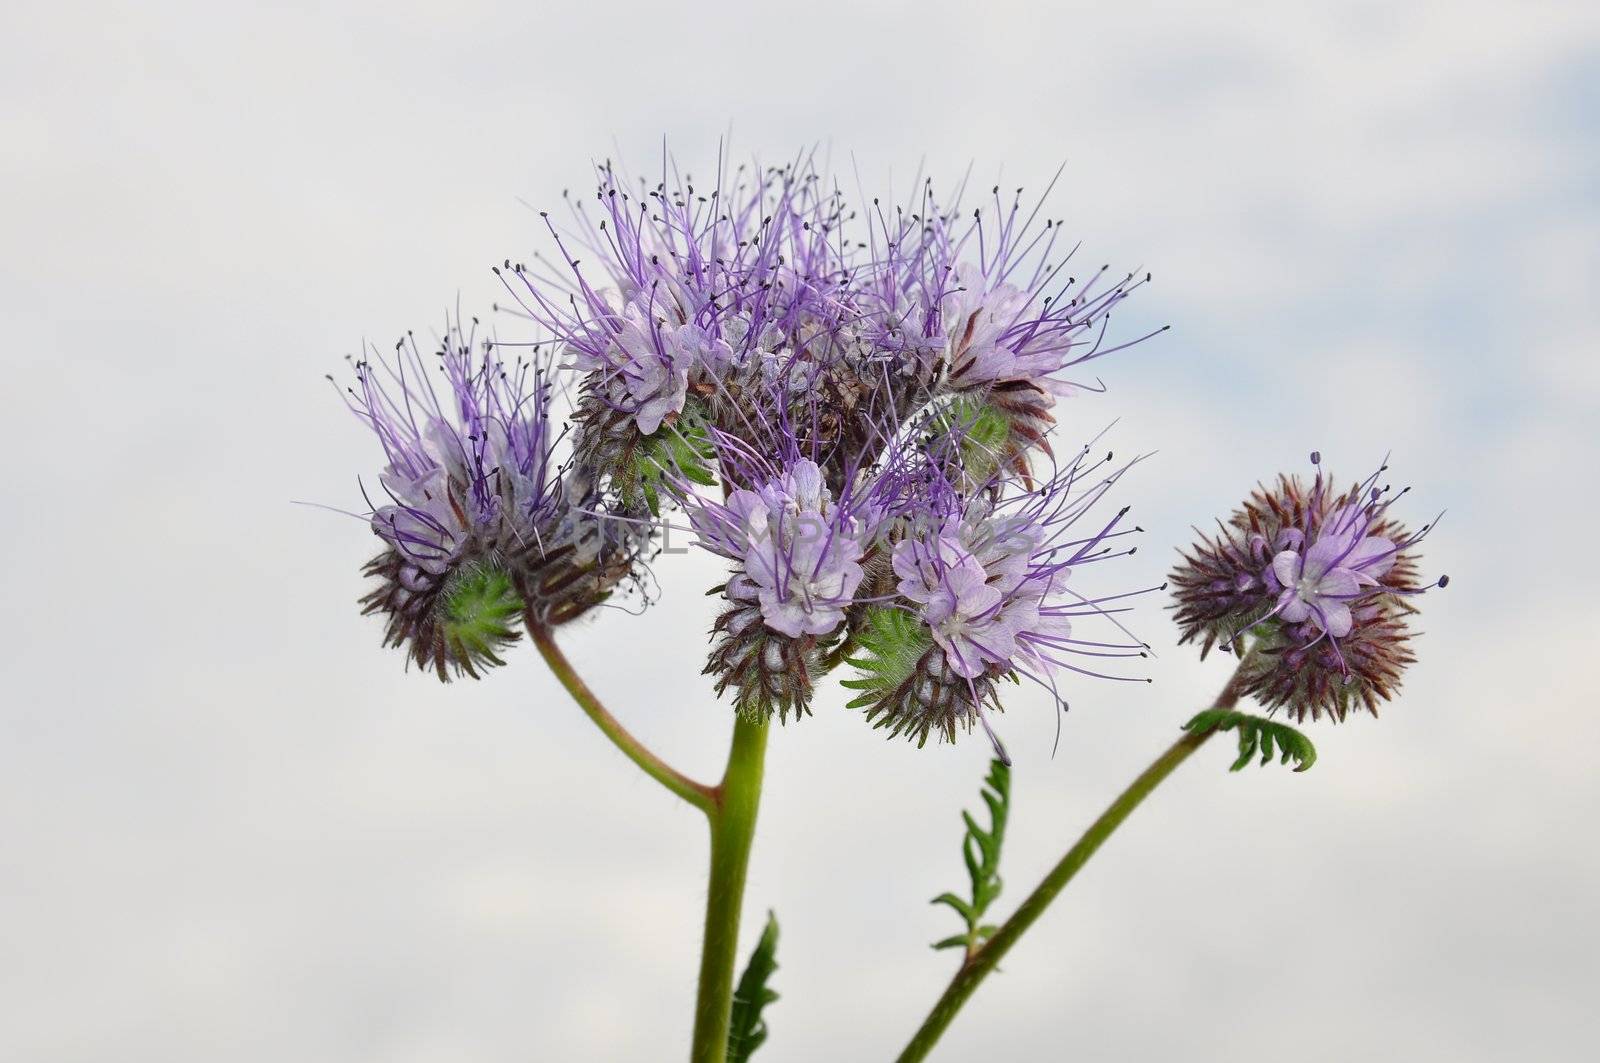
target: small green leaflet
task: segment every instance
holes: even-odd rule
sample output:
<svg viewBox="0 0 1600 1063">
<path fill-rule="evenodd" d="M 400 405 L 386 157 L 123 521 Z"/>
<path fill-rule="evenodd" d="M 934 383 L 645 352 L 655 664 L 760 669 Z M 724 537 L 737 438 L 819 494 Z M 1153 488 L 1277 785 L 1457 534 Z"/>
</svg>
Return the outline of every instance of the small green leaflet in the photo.
<svg viewBox="0 0 1600 1063">
<path fill-rule="evenodd" d="M 870 707 L 891 696 L 914 675 L 919 661 L 932 641 L 925 627 L 909 612 L 891 607 L 875 606 L 868 609 L 858 639 L 861 654 L 845 660 L 860 672 L 860 677 L 840 681 L 845 688 L 865 691 L 847 703 L 847 708 Z"/>
<path fill-rule="evenodd" d="M 715 486 L 716 477 L 713 471 L 716 457 L 703 416 L 687 405 L 674 424 L 662 426 L 654 435 L 643 438 L 634 459 L 634 472 L 640 492 L 653 515 L 659 515 L 661 489 L 670 478 L 677 477 L 704 486 Z"/>
<path fill-rule="evenodd" d="M 1010 800 L 1010 768 L 998 760 L 993 760 L 981 795 L 989 811 L 989 829 L 982 829 L 971 813 L 963 811 L 962 815 L 966 828 L 962 848 L 971 888 L 971 899 L 964 899 L 949 891 L 933 899 L 932 903 L 947 905 L 966 922 L 966 931 L 933 943 L 934 950 L 961 947 L 970 957 L 998 928 L 982 922 L 985 912 L 1002 890 L 999 865 Z"/>
<path fill-rule="evenodd" d="M 747 1063 L 750 1057 L 766 1040 L 769 1031 L 761 1012 L 765 1006 L 779 999 L 779 994 L 767 987 L 767 981 L 777 968 L 775 954 L 778 938 L 778 925 L 774 914 L 769 911 L 765 927 L 734 992 L 726 1063 Z"/>
<path fill-rule="evenodd" d="M 1237 730 L 1239 755 L 1229 771 L 1239 772 L 1259 754 L 1261 766 L 1269 763 L 1276 752 L 1281 754 L 1279 763 L 1288 764 L 1292 758 L 1296 763 L 1295 772 L 1305 771 L 1315 763 L 1317 755 L 1312 742 L 1302 733 L 1287 725 L 1273 720 L 1221 708 L 1213 708 L 1200 713 L 1184 725 L 1184 729 L 1200 735 L 1215 730 Z"/>
</svg>

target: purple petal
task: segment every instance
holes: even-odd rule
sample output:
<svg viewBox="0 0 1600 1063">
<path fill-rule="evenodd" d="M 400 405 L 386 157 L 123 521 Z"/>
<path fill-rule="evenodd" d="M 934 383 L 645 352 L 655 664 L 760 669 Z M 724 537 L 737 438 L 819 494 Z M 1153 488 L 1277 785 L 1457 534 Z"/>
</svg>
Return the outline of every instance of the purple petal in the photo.
<svg viewBox="0 0 1600 1063">
<path fill-rule="evenodd" d="M 1299 580 L 1302 568 L 1300 555 L 1292 550 L 1285 550 L 1275 556 L 1272 563 L 1273 574 L 1281 585 L 1286 588 L 1291 587 Z"/>
</svg>

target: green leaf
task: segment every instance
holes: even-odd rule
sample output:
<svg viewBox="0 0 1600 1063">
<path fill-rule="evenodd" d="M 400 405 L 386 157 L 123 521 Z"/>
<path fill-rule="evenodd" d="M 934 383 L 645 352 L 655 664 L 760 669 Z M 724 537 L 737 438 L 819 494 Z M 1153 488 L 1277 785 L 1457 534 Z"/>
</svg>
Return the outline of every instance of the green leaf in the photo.
<svg viewBox="0 0 1600 1063">
<path fill-rule="evenodd" d="M 859 656 L 847 658 L 847 662 L 860 672 L 859 678 L 841 680 L 841 685 L 864 692 L 847 703 L 848 708 L 869 707 L 894 694 L 915 672 L 918 662 L 931 644 L 931 637 L 917 618 L 904 610 L 876 605 L 867 611 L 858 642 L 861 652 Z"/>
<path fill-rule="evenodd" d="M 970 956 L 997 928 L 982 922 L 986 910 L 1000 894 L 1003 886 L 999 866 L 1010 801 L 1010 768 L 999 760 L 993 760 L 981 794 L 989 813 L 989 824 L 986 830 L 970 812 L 962 811 L 962 817 L 966 830 L 962 844 L 962 853 L 970 883 L 970 901 L 950 892 L 942 893 L 930 903 L 947 905 L 960 916 L 966 925 L 965 931 L 932 944 L 935 950 L 962 947 Z"/>
<path fill-rule="evenodd" d="M 444 588 L 438 618 L 439 631 L 453 658 L 467 674 L 477 677 L 476 669 L 502 665 L 504 661 L 497 653 L 520 638 L 517 628 L 524 608 L 508 574 L 497 565 L 484 561 L 468 565 L 452 575 Z"/>
<path fill-rule="evenodd" d="M 957 441 L 960 467 L 966 484 L 974 486 L 988 483 L 1016 451 L 1011 418 L 999 407 L 986 401 L 968 396 L 960 396 L 953 399 L 929 418 L 928 429 L 932 439 L 950 438 Z"/>
<path fill-rule="evenodd" d="M 769 911 L 765 927 L 734 992 L 726 1063 L 745 1063 L 767 1038 L 768 1030 L 762 1011 L 765 1006 L 779 999 L 779 994 L 767 987 L 767 982 L 777 967 L 775 956 L 778 939 L 778 925 L 774 914 Z"/>
<path fill-rule="evenodd" d="M 1295 772 L 1307 771 L 1315 762 L 1317 755 L 1312 742 L 1301 732 L 1285 724 L 1269 719 L 1222 708 L 1213 708 L 1200 713 L 1184 725 L 1184 729 L 1197 734 L 1203 734 L 1215 730 L 1233 730 L 1237 732 L 1239 754 L 1229 771 L 1240 771 L 1259 755 L 1261 766 L 1269 763 L 1277 752 L 1281 764 L 1296 762 Z"/>
<path fill-rule="evenodd" d="M 659 515 L 661 491 L 671 487 L 671 480 L 678 477 L 701 486 L 714 486 L 717 482 L 714 470 L 716 454 L 710 439 L 707 420 L 696 404 L 685 404 L 674 423 L 660 427 L 653 435 L 642 438 L 632 457 L 632 468 L 624 479 L 632 482 L 621 485 L 624 495 L 636 488 L 653 514 Z"/>
</svg>

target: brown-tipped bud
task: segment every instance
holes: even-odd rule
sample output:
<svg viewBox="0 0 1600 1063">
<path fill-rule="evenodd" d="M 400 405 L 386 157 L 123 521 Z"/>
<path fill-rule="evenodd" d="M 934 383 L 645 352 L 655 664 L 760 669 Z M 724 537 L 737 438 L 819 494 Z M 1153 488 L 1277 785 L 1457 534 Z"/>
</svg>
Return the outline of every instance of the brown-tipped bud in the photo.
<svg viewBox="0 0 1600 1063">
<path fill-rule="evenodd" d="M 754 600 L 745 600 L 736 588 L 728 592 L 731 603 L 713 624 L 712 633 L 715 642 L 703 674 L 716 676 L 716 694 L 733 691 L 736 710 L 751 720 L 764 722 L 776 714 L 781 724 L 792 714 L 797 720 L 808 713 L 820 657 L 818 637 L 807 634 L 792 637 L 772 630 L 764 624 L 760 605 Z"/>
<path fill-rule="evenodd" d="M 1316 639 L 1307 642 L 1293 626 L 1279 626 L 1266 633 L 1246 662 L 1241 691 L 1272 710 L 1281 709 L 1298 720 L 1319 718 L 1324 714 L 1341 723 L 1352 709 L 1364 709 L 1377 717 L 1380 703 L 1392 699 L 1399 688 L 1404 670 L 1416 660 L 1409 647 L 1411 635 L 1404 618 L 1415 611 L 1403 602 L 1378 602 L 1356 609 L 1357 621 L 1349 634 L 1340 640 Z"/>
<path fill-rule="evenodd" d="M 1182 642 L 1199 641 L 1203 657 L 1217 643 L 1229 646 L 1246 635 L 1255 640 L 1241 676 L 1242 692 L 1295 717 L 1345 719 L 1352 708 L 1363 708 L 1376 715 L 1379 704 L 1395 695 L 1404 669 L 1413 662 L 1407 618 L 1416 611 L 1410 602 L 1429 587 L 1419 586 L 1414 549 L 1432 525 L 1413 535 L 1389 518 L 1387 510 L 1394 498 L 1378 481 L 1383 469 L 1342 493 L 1333 491 L 1320 468 L 1310 486 L 1296 478 L 1281 476 L 1271 488 L 1260 487 L 1215 535 L 1192 546 L 1170 577 Z"/>
</svg>

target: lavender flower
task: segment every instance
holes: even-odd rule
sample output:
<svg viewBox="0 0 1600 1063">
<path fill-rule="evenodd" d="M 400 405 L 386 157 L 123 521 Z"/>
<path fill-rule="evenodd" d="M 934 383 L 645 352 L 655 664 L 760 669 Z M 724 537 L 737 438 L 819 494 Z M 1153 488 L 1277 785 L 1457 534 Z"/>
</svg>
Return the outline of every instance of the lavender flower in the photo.
<svg viewBox="0 0 1600 1063">
<path fill-rule="evenodd" d="M 719 637 L 705 671 L 718 676 L 718 692 L 734 686 L 741 710 L 757 715 L 806 713 L 821 646 L 843 626 L 863 579 L 862 561 L 883 512 L 871 496 L 847 492 L 836 501 L 815 461 L 796 457 L 753 487 L 733 490 L 721 504 L 685 490 L 681 494 L 700 546 L 735 562 L 723 592 L 729 604 L 712 629 Z M 752 455 L 745 472 L 765 464 Z"/>
<path fill-rule="evenodd" d="M 892 563 L 901 596 L 920 607 L 917 613 L 945 654 L 953 673 L 967 679 L 979 678 L 991 667 L 1009 668 L 1013 660 L 1028 651 L 1018 636 L 1055 626 L 1041 617 L 1040 606 L 1051 591 L 1058 574 L 1033 572 L 1029 561 L 1041 545 L 1044 529 L 1037 525 L 1000 525 L 999 533 L 958 513 L 949 516 L 935 534 L 903 540 L 894 547 Z M 1070 626 L 1060 620 L 1058 630 L 1070 634 Z"/>
<path fill-rule="evenodd" d="M 1362 508 L 1346 504 L 1334 512 L 1316 539 L 1305 551 L 1289 546 L 1277 554 L 1263 580 L 1269 588 L 1281 588 L 1275 612 L 1286 622 L 1311 624 L 1336 639 L 1350 634 L 1354 621 L 1350 604 L 1375 587 L 1394 565 L 1402 545 L 1380 535 L 1367 534 L 1375 521 Z"/>
<path fill-rule="evenodd" d="M 844 507 L 836 505 L 815 462 L 801 458 L 758 491 L 736 489 L 722 506 L 702 501 L 691 512 L 701 543 L 739 562 L 740 569 L 733 579 L 741 594 L 758 603 L 766 627 L 790 637 L 830 634 L 839 626 L 863 576 L 859 561 L 865 550 L 860 522 Z"/>
<path fill-rule="evenodd" d="M 1075 659 L 1143 656 L 1145 649 L 1115 618 L 1128 594 L 1092 596 L 1076 589 L 1075 573 L 1089 564 L 1133 552 L 1119 549 L 1114 541 L 1139 530 L 1123 526 L 1126 508 L 1083 534 L 1072 531 L 1129 467 L 1099 475 L 1106 462 L 1087 462 L 1087 451 L 1030 492 L 995 488 L 964 497 L 949 480 L 934 478 L 920 510 L 911 512 L 904 536 L 894 544 L 891 563 L 898 600 L 875 608 L 860 641 L 867 652 L 853 661 L 863 676 L 845 683 L 865 692 L 851 704 L 866 708 L 869 721 L 922 742 L 934 731 L 950 740 L 977 721 L 989 729 L 985 708 L 1000 709 L 995 682 L 1005 677 L 1031 678 L 1059 696 L 1055 675 L 1060 670 L 1113 679 Z M 1121 634 L 1086 640 L 1075 631 L 1077 621 L 1108 621 Z"/>
<path fill-rule="evenodd" d="M 580 454 L 588 447 L 603 458 L 596 467 L 632 460 L 639 450 L 631 435 L 652 436 L 696 405 L 702 407 L 695 419 L 735 430 L 762 414 L 745 401 L 753 394 L 767 395 L 773 374 L 800 356 L 814 367 L 836 357 L 849 316 L 848 267 L 840 243 L 829 236 L 837 226 L 837 200 L 818 191 L 816 175 L 805 165 L 748 173 L 741 168 L 704 193 L 692 181 L 664 173 L 659 184 L 634 190 L 608 166 L 599 170 L 598 221 L 579 205 L 573 246 L 552 228 L 568 277 L 535 276 L 520 265 L 503 277 L 522 309 L 556 338 L 573 368 L 584 375 L 585 402 L 579 406 Z M 592 281 L 582 264 L 592 254 L 605 275 Z"/>
<path fill-rule="evenodd" d="M 389 501 L 372 509 L 369 525 L 387 546 L 366 568 L 380 584 L 362 599 L 367 611 L 387 617 L 386 643 L 407 648 L 410 658 L 445 681 L 453 672 L 477 677 L 481 668 L 502 663 L 497 651 L 519 638 L 512 626 L 525 611 L 539 623 L 554 624 L 574 618 L 602 599 L 631 569 L 632 553 L 613 544 L 600 544 L 575 521 L 554 466 L 546 366 L 533 360 L 503 364 L 488 342 L 477 348 L 475 319 L 466 333 L 452 321 L 433 359 L 424 358 L 410 335 L 397 345 L 394 359 L 355 362 L 356 386 L 347 389 L 349 406 L 377 435 L 389 462 L 378 480 Z M 443 395 L 433 382 L 434 371 L 445 379 Z"/>
<path fill-rule="evenodd" d="M 1201 539 L 1171 576 L 1183 642 L 1201 641 L 1203 657 L 1215 644 L 1229 645 L 1248 633 L 1257 639 L 1256 652 L 1248 659 L 1242 689 L 1273 708 L 1283 708 L 1298 718 L 1328 713 L 1341 721 L 1356 704 L 1376 714 L 1378 704 L 1392 696 L 1411 657 L 1406 617 L 1416 611 L 1410 601 L 1430 587 L 1418 585 L 1415 549 L 1433 525 L 1412 535 L 1390 518 L 1387 510 L 1400 495 L 1377 485 L 1387 465 L 1342 493 L 1334 492 L 1320 466 L 1310 487 L 1297 478 L 1281 477 L 1271 489 L 1261 487 L 1214 537 Z"/>
<path fill-rule="evenodd" d="M 663 503 L 683 505 L 702 544 L 732 562 L 708 668 L 748 714 L 806 712 L 813 680 L 891 613 L 908 619 L 927 659 L 911 671 L 933 678 L 946 707 L 913 729 L 969 727 L 996 677 L 1030 675 L 1045 683 L 1064 660 L 1090 647 L 1071 631 L 1077 617 L 1103 610 L 1068 581 L 1069 567 L 1092 559 L 1099 537 L 1063 546 L 1081 466 L 1036 485 L 1028 454 L 1045 453 L 1054 397 L 1075 390 L 1069 372 L 1118 348 L 1103 342 L 1107 314 L 1141 282 L 1108 283 L 1103 269 L 1081 283 L 1063 272 L 1072 252 L 1057 253 L 1060 226 L 998 199 L 961 222 L 960 197 L 944 208 L 928 192 L 916 209 L 858 215 L 805 157 L 782 167 L 719 167 L 712 182 L 698 183 L 667 161 L 653 184 L 631 180 L 607 164 L 598 168 L 594 198 L 575 202 L 571 227 L 549 226 L 555 253 L 497 269 L 518 314 L 538 326 L 531 369 L 503 377 L 499 363 L 469 359 L 470 342 L 450 356 L 450 407 L 413 392 L 422 376 L 414 350 L 382 391 L 364 377 L 357 407 L 390 449 L 386 504 L 373 516 L 390 546 L 373 570 L 385 583 L 367 604 L 391 617 L 391 637 L 440 674 L 495 662 L 491 650 L 516 636 L 502 623 L 480 650 L 450 645 L 457 582 L 504 576 L 500 606 L 523 605 L 533 623 L 559 623 L 588 609 L 633 573 Z M 545 372 L 549 361 L 573 375 L 570 453 L 563 475 L 555 474 Z M 484 613 L 480 599 L 460 599 L 462 615 Z"/>
<path fill-rule="evenodd" d="M 1083 281 L 1067 272 L 1076 248 L 1059 249 L 1060 222 L 1039 218 L 1039 205 L 1024 213 L 1019 189 L 1008 205 L 994 187 L 992 204 L 975 209 L 965 221 L 960 194 L 948 207 L 937 202 L 929 181 L 918 209 L 896 211 L 892 221 L 880 214 L 873 247 L 885 263 L 874 292 L 884 310 L 879 344 L 904 347 L 922 360 L 925 379 L 937 389 L 968 397 L 1004 414 L 1011 427 L 1008 460 L 1023 450 L 1044 446 L 1056 398 L 1100 386 L 1066 377 L 1069 370 L 1139 342 L 1147 336 L 1118 344 L 1105 344 L 1106 323 L 1113 308 L 1149 279 L 1130 274 L 1113 283 L 1107 266 L 1091 272 Z"/>
</svg>

